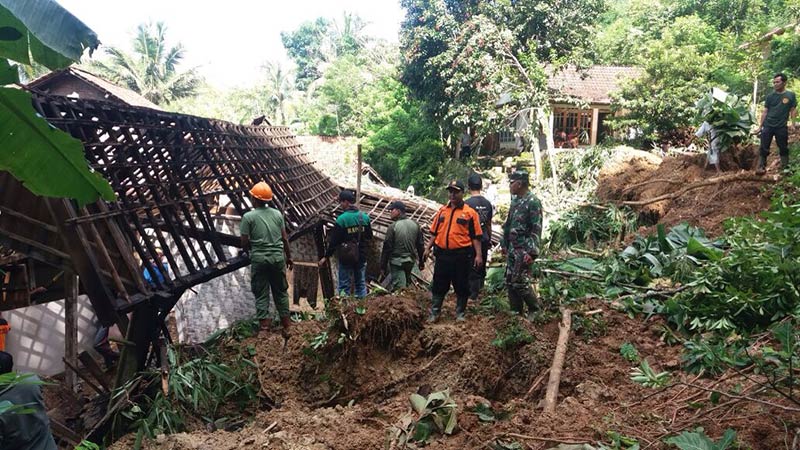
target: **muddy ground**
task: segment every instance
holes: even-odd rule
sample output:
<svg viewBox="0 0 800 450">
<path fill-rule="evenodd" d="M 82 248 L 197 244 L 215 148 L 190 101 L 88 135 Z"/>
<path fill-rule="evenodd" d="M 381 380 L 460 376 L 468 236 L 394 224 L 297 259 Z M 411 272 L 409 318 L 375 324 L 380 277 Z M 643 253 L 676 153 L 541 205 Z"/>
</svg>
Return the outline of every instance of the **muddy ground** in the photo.
<svg viewBox="0 0 800 450">
<path fill-rule="evenodd" d="M 691 190 L 674 199 L 660 201 L 644 206 L 634 206 L 644 229 L 639 231 L 646 233 L 656 224 L 663 224 L 668 227 L 684 222 L 703 228 L 710 235 L 716 236 L 724 233 L 724 223 L 729 217 L 750 216 L 769 208 L 774 182 L 778 175 L 778 158 L 774 153 L 768 161 L 768 171 L 761 181 L 727 181 Z M 677 192 L 694 183 L 698 183 L 718 176 L 713 168 L 704 169 L 706 155 L 692 154 L 666 157 L 660 163 L 643 152 L 636 151 L 622 156 L 619 163 L 606 166 L 600 174 L 597 195 L 600 201 L 620 204 L 625 201 L 639 201 Z M 757 158 L 757 147 L 747 146 L 721 154 L 721 177 L 753 175 Z"/>
<path fill-rule="evenodd" d="M 711 403 L 709 391 L 679 384 L 664 390 L 646 388 L 632 382 L 628 376 L 633 364 L 620 357 L 620 345 L 630 341 L 657 371 L 670 370 L 675 381 L 684 381 L 706 388 L 725 390 L 739 383 L 744 396 L 755 388 L 754 383 L 731 373 L 716 379 L 706 379 L 681 372 L 680 347 L 663 344 L 659 320 L 633 319 L 598 301 L 588 301 L 583 310 L 596 312 L 589 316 L 576 315 L 562 376 L 556 413 L 544 414 L 539 407 L 547 382 L 545 371 L 549 368 L 559 333 L 557 317 L 542 323 L 520 322 L 534 338 L 532 342 L 505 351 L 492 344 L 498 330 L 515 318 L 503 313 L 490 317 L 473 310 L 467 321 L 459 324 L 445 314 L 438 324 L 423 323 L 427 301 L 422 293 L 399 296 L 370 298 L 363 316 L 346 311 L 351 338 L 345 345 L 328 345 L 318 359 L 303 353 L 309 338 L 323 331 L 323 321 L 305 321 L 295 326 L 287 350 L 277 332 L 238 342 L 228 350 L 236 353 L 253 344 L 256 348 L 263 395 L 279 406 L 258 412 L 249 424 L 236 431 L 195 430 L 146 442 L 144 448 L 165 450 L 261 448 L 279 449 L 354 450 L 389 448 L 400 420 L 410 412 L 409 395 L 448 389 L 458 405 L 458 428 L 452 436 L 436 435 L 432 448 L 447 449 L 503 448 L 491 445 L 515 441 L 527 449 L 546 449 L 561 443 L 595 443 L 607 439 L 609 430 L 638 438 L 643 448 L 666 448 L 661 438 L 699 425 L 716 438 L 728 427 L 736 429 L 741 444 L 757 450 L 787 448 L 784 442 L 791 442 L 800 417 L 773 406 L 723 397 L 717 405 Z M 471 409 L 480 403 L 487 403 L 496 411 L 509 411 L 508 419 L 483 423 Z M 128 436 L 111 447 L 118 450 L 132 448 L 133 436 Z M 785 405 L 780 399 L 765 397 L 770 404 Z M 452 313 L 453 299 L 445 305 Z"/>
</svg>

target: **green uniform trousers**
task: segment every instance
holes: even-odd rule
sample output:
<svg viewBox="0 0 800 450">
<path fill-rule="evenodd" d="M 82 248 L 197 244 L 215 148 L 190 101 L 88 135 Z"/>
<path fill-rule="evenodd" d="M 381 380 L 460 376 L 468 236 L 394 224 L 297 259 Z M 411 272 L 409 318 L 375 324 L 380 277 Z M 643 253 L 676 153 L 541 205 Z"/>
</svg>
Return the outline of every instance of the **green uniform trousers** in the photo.
<svg viewBox="0 0 800 450">
<path fill-rule="evenodd" d="M 410 262 L 406 262 L 399 265 L 389 263 L 389 270 L 391 278 L 391 291 L 408 287 L 411 282 L 411 276 L 414 266 L 414 261 Z"/>
<path fill-rule="evenodd" d="M 269 310 L 270 289 L 277 310 L 280 317 L 288 317 L 290 313 L 289 311 L 288 284 L 286 276 L 286 269 L 285 260 L 282 258 L 272 258 L 262 262 L 255 262 L 251 263 L 251 289 L 255 297 L 256 309 L 256 318 L 260 320 L 269 318 L 268 308 Z"/>
</svg>

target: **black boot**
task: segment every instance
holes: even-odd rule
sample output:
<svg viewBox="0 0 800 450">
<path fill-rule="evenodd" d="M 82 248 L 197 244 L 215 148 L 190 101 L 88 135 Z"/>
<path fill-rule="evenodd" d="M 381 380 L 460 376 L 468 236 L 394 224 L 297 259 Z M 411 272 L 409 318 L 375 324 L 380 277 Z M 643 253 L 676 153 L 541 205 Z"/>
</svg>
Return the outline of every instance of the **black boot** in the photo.
<svg viewBox="0 0 800 450">
<path fill-rule="evenodd" d="M 766 171 L 766 155 L 760 155 L 756 172 L 757 175 L 763 175 Z"/>
<path fill-rule="evenodd" d="M 781 169 L 782 170 L 788 170 L 789 166 L 789 158 L 788 154 L 786 155 L 780 155 Z"/>
</svg>

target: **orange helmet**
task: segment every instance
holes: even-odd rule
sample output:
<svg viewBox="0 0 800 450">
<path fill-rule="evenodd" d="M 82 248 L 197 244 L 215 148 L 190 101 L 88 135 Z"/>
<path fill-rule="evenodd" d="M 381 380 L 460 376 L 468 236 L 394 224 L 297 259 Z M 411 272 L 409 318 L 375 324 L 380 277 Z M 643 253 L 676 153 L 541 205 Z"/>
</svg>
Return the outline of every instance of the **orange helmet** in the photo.
<svg viewBox="0 0 800 450">
<path fill-rule="evenodd" d="M 273 198 L 273 193 L 271 187 L 265 182 L 259 182 L 250 189 L 249 193 L 255 198 L 264 201 L 271 201 Z"/>
</svg>

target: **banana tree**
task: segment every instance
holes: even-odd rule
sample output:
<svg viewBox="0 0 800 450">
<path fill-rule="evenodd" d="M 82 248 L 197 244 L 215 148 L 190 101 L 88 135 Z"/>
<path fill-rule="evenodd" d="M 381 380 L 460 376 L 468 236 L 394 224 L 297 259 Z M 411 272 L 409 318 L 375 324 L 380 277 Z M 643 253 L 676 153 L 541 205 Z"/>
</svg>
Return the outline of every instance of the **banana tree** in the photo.
<svg viewBox="0 0 800 450">
<path fill-rule="evenodd" d="M 90 53 L 100 44 L 97 35 L 78 19 L 53 0 L 0 0 L 0 169 L 9 172 L 36 195 L 71 198 L 82 204 L 90 203 L 100 198 L 111 201 L 116 197 L 109 183 L 88 165 L 81 142 L 52 126 L 37 114 L 32 105 L 31 95 L 23 90 L 6 86 L 19 83 L 18 70 L 9 60 L 25 65 L 38 63 L 52 70 L 63 68 L 79 60 L 87 48 Z"/>
</svg>

